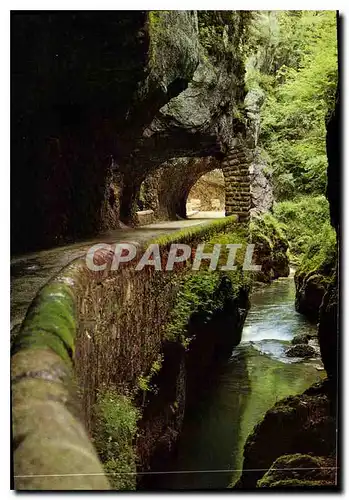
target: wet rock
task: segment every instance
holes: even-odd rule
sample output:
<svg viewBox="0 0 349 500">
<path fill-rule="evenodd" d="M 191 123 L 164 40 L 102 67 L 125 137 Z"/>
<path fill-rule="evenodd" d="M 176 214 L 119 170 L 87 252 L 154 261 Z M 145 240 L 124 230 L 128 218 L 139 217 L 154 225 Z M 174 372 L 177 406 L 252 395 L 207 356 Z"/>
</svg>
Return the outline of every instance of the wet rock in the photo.
<svg viewBox="0 0 349 500">
<path fill-rule="evenodd" d="M 336 278 L 326 291 L 320 311 L 320 315 L 318 333 L 321 355 L 324 366 L 329 378 L 335 382 L 337 375 L 338 351 L 338 338 L 339 334 L 338 327 L 338 283 Z"/>
<path fill-rule="evenodd" d="M 311 336 L 308 334 L 298 334 L 300 335 L 296 335 L 291 341 L 292 346 L 293 345 L 302 344 L 307 344 Z"/>
<path fill-rule="evenodd" d="M 316 356 L 316 352 L 314 348 L 307 344 L 298 344 L 293 346 L 286 350 L 285 354 L 289 357 L 300 357 L 307 358 L 314 357 Z"/>
<path fill-rule="evenodd" d="M 297 271 L 295 275 L 296 294 L 295 307 L 298 312 L 305 315 L 311 319 L 318 320 L 319 311 L 326 289 L 326 277 L 321 274 L 312 274 L 308 275 Z"/>
</svg>

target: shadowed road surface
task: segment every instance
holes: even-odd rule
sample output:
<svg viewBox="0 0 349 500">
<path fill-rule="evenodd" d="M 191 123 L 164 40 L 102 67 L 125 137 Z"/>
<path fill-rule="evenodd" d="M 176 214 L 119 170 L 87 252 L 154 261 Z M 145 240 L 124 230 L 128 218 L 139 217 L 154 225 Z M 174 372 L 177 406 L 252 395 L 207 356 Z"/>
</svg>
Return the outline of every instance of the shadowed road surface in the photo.
<svg viewBox="0 0 349 500">
<path fill-rule="evenodd" d="M 53 276 L 75 259 L 83 257 L 90 247 L 98 243 L 135 242 L 142 245 L 148 240 L 155 237 L 188 227 L 207 223 L 214 218 L 224 217 L 224 212 L 197 212 L 185 220 L 167 221 L 141 226 L 135 229 L 126 227 L 115 230 L 86 241 L 14 257 L 11 261 L 11 331 L 18 328 L 24 317 L 28 307 L 40 288 Z"/>
</svg>

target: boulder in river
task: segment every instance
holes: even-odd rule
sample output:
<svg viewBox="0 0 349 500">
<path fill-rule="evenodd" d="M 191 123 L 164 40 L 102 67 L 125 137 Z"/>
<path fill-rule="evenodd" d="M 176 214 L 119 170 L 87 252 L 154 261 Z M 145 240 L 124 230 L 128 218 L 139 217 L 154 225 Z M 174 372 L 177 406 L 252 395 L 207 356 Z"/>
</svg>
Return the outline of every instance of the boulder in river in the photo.
<svg viewBox="0 0 349 500">
<path fill-rule="evenodd" d="M 291 341 L 292 346 L 293 345 L 304 344 L 308 344 L 308 342 L 311 336 L 308 334 L 298 334 L 300 335 L 296 335 Z"/>
<path fill-rule="evenodd" d="M 302 454 L 298 453 L 290 455 L 283 455 L 276 460 L 268 471 L 257 483 L 257 488 L 304 487 L 313 487 L 330 486 L 335 483 L 335 458 L 329 457 L 312 456 L 307 454 Z"/>
<path fill-rule="evenodd" d="M 336 452 L 336 406 L 333 402 L 332 390 L 328 380 L 312 385 L 302 394 L 289 397 L 277 402 L 265 415 L 247 439 L 244 450 L 243 472 L 234 489 L 251 489 L 259 487 L 311 486 L 307 483 L 296 484 L 296 474 L 292 474 L 292 468 L 299 473 L 298 479 L 304 481 L 322 480 L 334 486 L 336 482 L 335 477 L 329 474 L 326 478 L 317 479 L 319 470 L 315 470 L 315 462 L 319 467 L 318 457 L 323 457 L 327 462 L 326 467 L 333 466 L 331 462 Z M 303 456 L 310 454 L 314 459 L 314 464 L 310 465 L 313 473 L 308 476 L 304 469 L 310 464 L 310 458 Z M 280 469 L 288 469 L 283 473 Z M 281 461 L 276 463 L 277 458 Z M 279 480 L 283 482 L 277 484 Z"/>
<path fill-rule="evenodd" d="M 316 356 L 316 352 L 314 348 L 307 344 L 298 344 L 293 346 L 286 350 L 286 356 L 291 357 L 301 357 L 305 358 L 314 357 Z"/>
</svg>

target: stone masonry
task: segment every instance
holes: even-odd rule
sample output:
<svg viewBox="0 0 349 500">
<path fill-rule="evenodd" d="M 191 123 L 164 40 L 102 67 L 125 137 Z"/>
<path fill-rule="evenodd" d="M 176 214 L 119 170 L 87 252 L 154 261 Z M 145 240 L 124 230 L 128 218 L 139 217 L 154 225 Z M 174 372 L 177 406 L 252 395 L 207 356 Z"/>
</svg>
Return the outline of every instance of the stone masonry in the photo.
<svg viewBox="0 0 349 500">
<path fill-rule="evenodd" d="M 228 152 L 222 163 L 222 168 L 225 180 L 225 186 L 226 196 L 225 205 L 226 215 L 238 215 L 239 221 L 248 221 L 250 217 L 251 199 L 250 187 L 249 164 L 244 149 L 240 147 L 235 147 Z"/>
</svg>

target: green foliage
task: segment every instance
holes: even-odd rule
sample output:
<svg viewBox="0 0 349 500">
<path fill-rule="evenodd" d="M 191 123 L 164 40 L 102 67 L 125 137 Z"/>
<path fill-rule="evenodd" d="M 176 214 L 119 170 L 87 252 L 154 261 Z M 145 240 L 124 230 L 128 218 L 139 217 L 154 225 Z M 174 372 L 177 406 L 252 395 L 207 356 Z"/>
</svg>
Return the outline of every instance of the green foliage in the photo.
<svg viewBox="0 0 349 500">
<path fill-rule="evenodd" d="M 243 224 L 237 224 L 231 227 L 226 233 L 220 233 L 213 235 L 207 243 L 205 243 L 205 252 L 212 252 L 215 244 L 220 244 L 221 246 L 219 260 L 217 266 L 218 270 L 222 266 L 226 265 L 228 257 L 229 250 L 225 245 L 232 244 L 241 244 L 242 246 L 240 250 L 238 248 L 235 259 L 235 264 L 239 270 L 241 269 L 243 264 L 245 254 L 246 246 L 248 242 L 249 233 L 248 232 L 248 226 Z M 206 261 L 203 261 L 201 267 L 204 268 L 208 268 L 210 262 Z M 246 281 L 247 277 L 245 277 Z"/>
<path fill-rule="evenodd" d="M 329 204 L 324 196 L 313 197 L 309 196 L 305 196 L 292 201 L 281 202 L 276 204 L 274 210 L 275 217 L 285 225 L 287 237 L 289 238 L 292 260 L 299 265 L 296 276 L 303 276 L 304 279 L 317 275 L 324 285 L 333 279 L 337 260 L 337 247 L 336 234 L 329 221 Z"/>
<path fill-rule="evenodd" d="M 253 242 L 261 241 L 262 242 L 264 241 L 272 249 L 282 246 L 287 249 L 288 245 L 288 241 L 285 233 L 286 229 L 285 225 L 281 223 L 270 213 L 266 213 L 261 216 L 253 218 L 250 224 L 250 231 Z"/>
<path fill-rule="evenodd" d="M 179 340 L 187 349 L 191 340 L 188 336 L 188 328 L 190 320 L 194 314 L 200 315 L 204 323 L 208 323 L 214 314 L 214 313 L 224 309 L 225 304 L 230 300 L 235 298 L 244 280 L 241 272 L 230 272 L 229 274 L 217 271 L 212 272 L 208 271 L 197 271 L 184 278 L 183 283 L 179 291 L 174 309 L 171 316 L 171 321 L 167 327 L 165 337 L 169 340 L 174 341 Z"/>
<path fill-rule="evenodd" d="M 329 218 L 329 206 L 328 202 L 324 196 L 303 196 L 291 201 L 280 202 L 275 204 L 273 213 L 276 219 L 283 224 L 290 247 L 291 258 L 294 262 L 298 263 L 313 241 L 317 241 L 322 234 L 333 235 L 334 232 L 330 225 Z"/>
<path fill-rule="evenodd" d="M 188 336 L 188 328 L 190 319 L 195 315 L 199 315 L 205 324 L 209 321 L 216 312 L 224 309 L 225 305 L 236 298 L 242 287 L 249 287 L 251 283 L 251 273 L 243 273 L 242 266 L 244 258 L 245 250 L 249 235 L 247 225 L 238 224 L 220 225 L 225 220 L 221 220 L 212 226 L 217 230 L 221 227 L 225 232 L 219 233 L 211 228 L 206 237 L 211 234 L 211 238 L 205 243 L 205 252 L 212 252 L 214 244 L 221 244 L 222 246 L 216 272 L 207 269 L 209 264 L 202 263 L 200 271 L 193 271 L 188 275 L 183 277 L 169 325 L 166 330 L 165 337 L 171 341 L 179 340 L 185 347 L 189 346 L 191 340 Z M 228 256 L 228 251 L 224 246 L 228 244 L 242 244 L 242 248 L 237 253 L 235 261 L 236 270 L 223 272 L 218 270 L 221 266 L 226 264 Z"/>
<path fill-rule="evenodd" d="M 110 474 L 109 478 L 113 488 L 119 490 L 134 490 L 136 487 L 136 458 L 135 451 L 133 447 L 133 440 L 136 435 L 137 429 L 137 422 L 140 417 L 139 411 L 133 405 L 130 399 L 125 395 L 118 394 L 115 390 L 110 389 L 99 392 L 94 410 L 95 420 L 93 439 L 96 448 L 102 461 L 105 471 Z"/>
<path fill-rule="evenodd" d="M 259 272 L 254 276 L 256 280 L 267 283 L 278 277 L 284 276 L 288 276 L 289 272 L 288 242 L 286 237 L 284 225 L 277 221 L 278 220 L 269 213 L 253 218 L 250 224 L 250 229 L 251 239 L 255 246 L 255 251 L 256 259 L 261 268 Z"/>
<path fill-rule="evenodd" d="M 252 27 L 250 46 L 252 52 L 247 63 L 246 85 L 248 89 L 260 88 L 265 91 L 266 97 L 261 113 L 261 143 L 268 154 L 273 177 L 274 191 L 278 200 L 290 199 L 300 193 L 307 194 L 321 194 L 325 192 L 327 159 L 325 145 L 325 115 L 333 108 L 337 81 L 337 60 L 336 19 L 334 11 L 278 11 L 258 13 Z"/>
<path fill-rule="evenodd" d="M 151 385 L 151 381 L 154 376 L 159 372 L 162 366 L 163 360 L 163 355 L 159 354 L 156 359 L 153 363 L 148 374 L 149 375 L 143 375 L 139 376 L 137 383 L 139 389 L 145 392 L 151 391 L 155 391 L 156 389 L 155 387 Z"/>
<path fill-rule="evenodd" d="M 299 272 L 307 274 L 308 276 L 314 274 L 314 273 L 326 276 L 331 280 L 336 267 L 337 257 L 337 247 L 335 230 L 328 223 L 323 225 L 321 232 L 317 232 L 317 237 L 310 241 L 306 249 L 304 256 L 301 261 L 300 265 Z"/>
<path fill-rule="evenodd" d="M 198 12 L 200 43 L 216 63 L 223 59 L 227 59 L 231 58 L 232 61 L 238 61 L 238 56 L 242 56 L 248 33 L 249 26 L 253 15 L 251 11 L 208 11 L 202 10 Z"/>
</svg>

